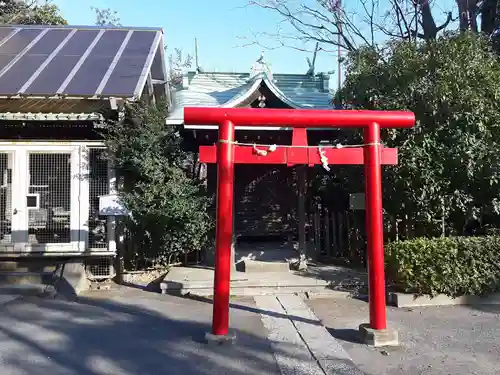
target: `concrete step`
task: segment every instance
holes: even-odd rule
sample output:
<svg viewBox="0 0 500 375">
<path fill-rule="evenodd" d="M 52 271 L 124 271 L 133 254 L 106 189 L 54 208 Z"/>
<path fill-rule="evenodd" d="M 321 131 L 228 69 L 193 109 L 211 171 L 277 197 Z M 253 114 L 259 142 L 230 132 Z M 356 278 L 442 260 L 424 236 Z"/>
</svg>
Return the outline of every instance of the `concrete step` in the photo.
<svg viewBox="0 0 500 375">
<path fill-rule="evenodd" d="M 57 266 L 57 264 L 53 261 L 35 260 L 37 261 L 29 260 L 23 260 L 16 261 L 6 260 L 2 260 L 0 263 L 0 272 L 42 272 L 47 273 L 54 272 Z"/>
<path fill-rule="evenodd" d="M 275 272 L 286 272 L 286 273 L 290 272 L 290 264 L 287 262 L 260 261 L 251 260 L 246 259 L 241 262 L 242 264 L 242 272 L 249 273 Z"/>
<path fill-rule="evenodd" d="M 0 271 L 0 285 L 12 285 L 17 284 L 21 285 L 32 284 L 45 284 L 50 283 L 53 276 L 51 272 L 36 272 L 14 271 Z"/>
<path fill-rule="evenodd" d="M 274 286 L 244 286 L 240 287 L 231 287 L 230 295 L 235 296 L 242 296 L 251 297 L 265 295 L 301 294 L 309 294 L 312 296 L 327 296 L 331 294 L 329 290 L 324 287 L 318 286 L 314 287 L 294 286 L 284 286 L 280 287 Z M 162 285 L 161 294 L 186 295 L 205 297 L 213 296 L 214 292 L 213 288 L 166 288 L 164 289 Z"/>
<path fill-rule="evenodd" d="M 48 286 L 44 284 L 30 283 L 32 284 L 20 284 L 4 285 L 0 285 L 0 295 L 6 295 L 27 296 L 35 296 L 40 295 L 47 291 Z"/>
</svg>

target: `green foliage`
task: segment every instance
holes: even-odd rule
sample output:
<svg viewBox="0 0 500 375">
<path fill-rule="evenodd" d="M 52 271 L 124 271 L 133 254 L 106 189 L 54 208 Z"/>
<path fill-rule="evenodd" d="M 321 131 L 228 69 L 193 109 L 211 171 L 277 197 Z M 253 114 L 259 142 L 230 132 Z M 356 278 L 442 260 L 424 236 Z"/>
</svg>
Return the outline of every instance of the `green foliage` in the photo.
<svg viewBox="0 0 500 375">
<path fill-rule="evenodd" d="M 473 33 L 463 33 L 439 38 L 435 41 L 418 44 L 405 42 L 390 42 L 382 53 L 369 48 L 362 48 L 348 58 L 346 81 L 336 100 L 356 109 L 410 110 L 415 113 L 417 121 L 416 128 L 405 130 L 391 130 L 384 133 L 382 137 L 388 146 L 400 148 L 399 166 L 384 169 L 384 207 L 388 216 L 401 218 L 405 213 L 411 217 L 417 235 L 434 236 L 441 233 L 441 223 L 444 218 L 447 234 L 459 234 L 468 219 L 485 215 L 497 215 L 500 210 L 500 166 L 497 154 L 500 144 L 500 66 L 498 56 L 491 51 L 487 40 Z M 360 136 L 356 133 L 348 141 L 359 142 Z M 355 182 L 361 180 L 351 175 Z"/>
<path fill-rule="evenodd" d="M 497 257 L 500 252 L 500 236 L 485 236 L 483 237 L 447 237 L 432 239 L 420 238 L 407 241 L 393 242 L 386 245 L 386 273 L 389 280 L 395 283 L 403 291 L 419 295 L 426 294 L 432 295 L 443 294 L 454 297 L 462 295 L 480 295 L 500 291 L 500 264 Z"/>
<path fill-rule="evenodd" d="M 118 12 L 110 8 L 99 8 L 91 6 L 91 10 L 94 11 L 96 18 L 95 24 L 98 26 L 121 26 L 120 17 Z"/>
<path fill-rule="evenodd" d="M 47 2 L 40 4 L 33 2 L 10 0 L 3 1 L 0 5 L 0 23 L 5 24 L 24 24 L 47 25 L 66 25 L 67 21 L 61 16 L 59 8 L 54 4 Z"/>
<path fill-rule="evenodd" d="M 130 211 L 131 215 L 126 224 L 138 249 L 136 255 L 139 261 L 145 264 L 153 262 L 166 265 L 186 253 L 202 250 L 207 243 L 212 226 L 212 221 L 207 209 L 210 203 L 201 184 L 187 176 L 185 169 L 186 154 L 181 149 L 181 138 L 177 128 L 165 125 L 165 106 L 160 105 L 148 108 L 140 105 L 128 106 L 123 120 L 109 125 L 105 135 L 110 152 L 123 184 L 118 190 L 125 205 Z"/>
</svg>

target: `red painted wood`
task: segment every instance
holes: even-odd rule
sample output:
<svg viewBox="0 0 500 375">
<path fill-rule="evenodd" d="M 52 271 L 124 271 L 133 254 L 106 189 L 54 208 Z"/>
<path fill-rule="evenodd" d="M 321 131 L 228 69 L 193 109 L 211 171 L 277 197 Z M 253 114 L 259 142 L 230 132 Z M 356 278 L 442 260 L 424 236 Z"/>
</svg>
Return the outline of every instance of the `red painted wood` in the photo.
<svg viewBox="0 0 500 375">
<path fill-rule="evenodd" d="M 232 218 L 233 192 L 233 173 L 234 163 L 244 162 L 265 164 L 281 162 L 289 165 L 289 159 L 307 164 L 320 159 L 316 149 L 308 149 L 308 157 L 299 157 L 294 149 L 283 147 L 265 156 L 256 155 L 254 149 L 234 145 L 234 125 L 269 126 L 285 126 L 293 128 L 363 128 L 365 148 L 325 149 L 330 164 L 364 164 L 365 170 L 367 236 L 369 283 L 370 327 L 377 330 L 384 330 L 387 325 L 386 319 L 382 207 L 381 166 L 385 160 L 387 150 L 380 147 L 380 128 L 410 128 L 414 126 L 415 116 L 412 112 L 392 111 L 311 110 L 259 109 L 245 108 L 210 108 L 196 107 L 184 109 L 184 120 L 186 125 L 219 125 L 219 154 L 212 153 L 213 148 L 200 149 L 200 160 L 207 162 L 207 156 L 213 156 L 213 162 L 218 162 L 217 230 L 216 239 L 216 259 L 214 287 L 214 311 L 212 331 L 215 335 L 227 335 L 228 329 L 230 277 L 228 269 L 233 228 L 229 223 Z M 392 149 L 389 154 L 397 160 L 397 150 Z"/>
<path fill-rule="evenodd" d="M 254 152 L 252 147 L 246 146 L 235 146 L 235 154 L 234 163 L 239 164 L 290 164 L 291 159 L 293 164 L 321 165 L 318 148 L 300 149 L 296 149 L 284 146 L 277 146 L 276 151 L 267 153 L 267 156 L 259 156 Z M 364 164 L 363 148 L 347 148 L 341 149 L 323 148 L 331 165 L 360 165 Z M 216 146 L 199 146 L 199 162 L 211 164 L 216 163 L 216 158 L 217 150 Z M 397 148 L 382 148 L 381 164 L 386 165 L 397 165 L 398 161 L 398 152 Z M 302 158 L 298 158 L 296 154 L 297 150 L 306 150 L 306 155 Z M 264 146 L 257 148 L 265 150 Z"/>
<path fill-rule="evenodd" d="M 297 147 L 299 148 L 292 148 L 288 149 L 287 154 L 287 166 L 292 166 L 296 164 L 303 164 L 305 160 L 308 160 L 308 149 L 305 147 L 301 147 L 303 148 Z M 303 128 L 294 128 L 292 135 L 292 146 L 306 146 L 308 145 L 307 133 L 307 129 Z"/>
<path fill-rule="evenodd" d="M 369 301 L 370 321 L 370 328 L 377 330 L 383 330 L 387 328 L 386 309 L 386 292 L 385 277 L 384 254 L 384 241 L 383 236 L 384 232 L 383 219 L 382 190 L 381 156 L 379 151 L 380 145 L 380 129 L 378 124 L 374 123 L 364 129 L 363 141 L 369 145 L 364 148 L 364 166 L 366 210 L 366 223 L 368 262 Z"/>
<path fill-rule="evenodd" d="M 216 221 L 217 219 L 215 262 L 216 266 L 214 270 L 214 292 L 212 333 L 215 335 L 227 335 L 229 327 L 230 280 L 231 268 L 231 252 L 232 242 L 233 220 L 234 164 L 233 160 L 235 131 L 235 125 L 230 121 L 225 121 L 220 125 L 219 136 L 219 140 L 225 140 L 229 142 L 220 142 L 218 150 L 218 179 L 216 209 Z"/>
<path fill-rule="evenodd" d="M 361 110 L 315 110 L 303 109 L 299 110 L 281 109 L 233 108 L 191 107 L 185 107 L 184 112 L 184 121 L 186 125 L 210 125 L 219 124 L 224 120 L 229 120 L 240 126 L 275 126 L 295 128 L 361 128 L 366 127 L 375 122 L 382 128 L 410 128 L 414 126 L 415 118 L 413 112 L 403 111 L 383 111 Z"/>
</svg>

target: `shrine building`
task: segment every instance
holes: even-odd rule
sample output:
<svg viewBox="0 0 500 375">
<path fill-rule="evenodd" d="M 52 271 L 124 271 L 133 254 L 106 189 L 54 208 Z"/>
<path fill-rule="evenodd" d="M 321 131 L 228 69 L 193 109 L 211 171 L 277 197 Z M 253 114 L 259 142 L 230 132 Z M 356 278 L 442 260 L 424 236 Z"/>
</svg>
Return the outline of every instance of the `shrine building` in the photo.
<svg viewBox="0 0 500 375">
<path fill-rule="evenodd" d="M 182 126 L 184 137 L 189 140 L 193 151 L 199 154 L 199 176 L 205 180 L 209 192 L 215 193 L 217 171 L 215 162 L 202 152 L 204 146 L 214 145 L 217 140 L 217 126 L 193 125 L 184 125 L 183 108 L 190 106 L 236 108 L 333 109 L 331 104 L 332 92 L 329 87 L 329 75 L 322 73 L 315 74 L 311 68 L 306 74 L 274 74 L 262 56 L 251 66 L 248 72 L 235 73 L 215 72 L 206 72 L 199 68 L 184 74 L 181 85 L 172 93 L 172 103 L 167 120 L 167 125 Z M 304 195 L 307 183 L 307 174 L 314 173 L 314 169 L 298 166 L 263 164 L 235 164 L 235 232 L 237 237 L 247 239 L 270 239 L 298 237 L 302 243 L 306 240 L 297 228 L 306 226 L 306 215 L 307 211 Z M 255 149 L 262 149 L 267 145 L 292 145 L 292 129 L 272 126 L 256 127 L 236 126 L 236 139 L 238 143 L 250 145 L 255 144 Z M 310 145 L 317 145 L 326 139 L 335 139 L 336 130 L 307 130 L 307 140 L 294 139 L 293 143 L 300 142 Z"/>
</svg>

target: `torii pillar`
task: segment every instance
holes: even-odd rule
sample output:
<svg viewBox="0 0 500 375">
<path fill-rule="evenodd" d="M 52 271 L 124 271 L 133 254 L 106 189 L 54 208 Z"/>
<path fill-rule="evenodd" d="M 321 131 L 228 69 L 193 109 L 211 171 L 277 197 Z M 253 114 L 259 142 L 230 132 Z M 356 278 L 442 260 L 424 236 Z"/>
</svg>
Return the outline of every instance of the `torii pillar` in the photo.
<svg viewBox="0 0 500 375">
<path fill-rule="evenodd" d="M 216 244 L 213 317 L 212 332 L 207 335 L 207 339 L 219 342 L 232 341 L 233 336 L 229 334 L 229 312 L 231 251 L 233 231 L 233 207 L 234 163 L 265 164 L 309 165 L 322 164 L 319 148 L 292 148 L 282 145 L 264 157 L 255 154 L 253 148 L 237 146 L 235 140 L 235 125 L 256 126 L 278 126 L 296 129 L 319 128 L 363 128 L 364 148 L 328 149 L 321 150 L 332 164 L 357 164 L 357 160 L 362 155 L 365 172 L 365 177 L 369 294 L 369 324 L 362 324 L 359 328 L 365 343 L 376 346 L 398 345 L 398 335 L 396 331 L 387 328 L 382 204 L 381 169 L 384 157 L 397 156 L 397 150 L 384 148 L 380 145 L 380 128 L 410 128 L 414 126 L 415 118 L 413 113 L 404 111 L 315 110 L 290 110 L 274 109 L 185 107 L 184 112 L 184 121 L 186 125 L 219 125 L 219 138 L 216 150 L 211 146 L 200 147 L 200 158 L 207 162 L 211 159 L 218 164 L 217 202 L 216 217 Z"/>
</svg>

